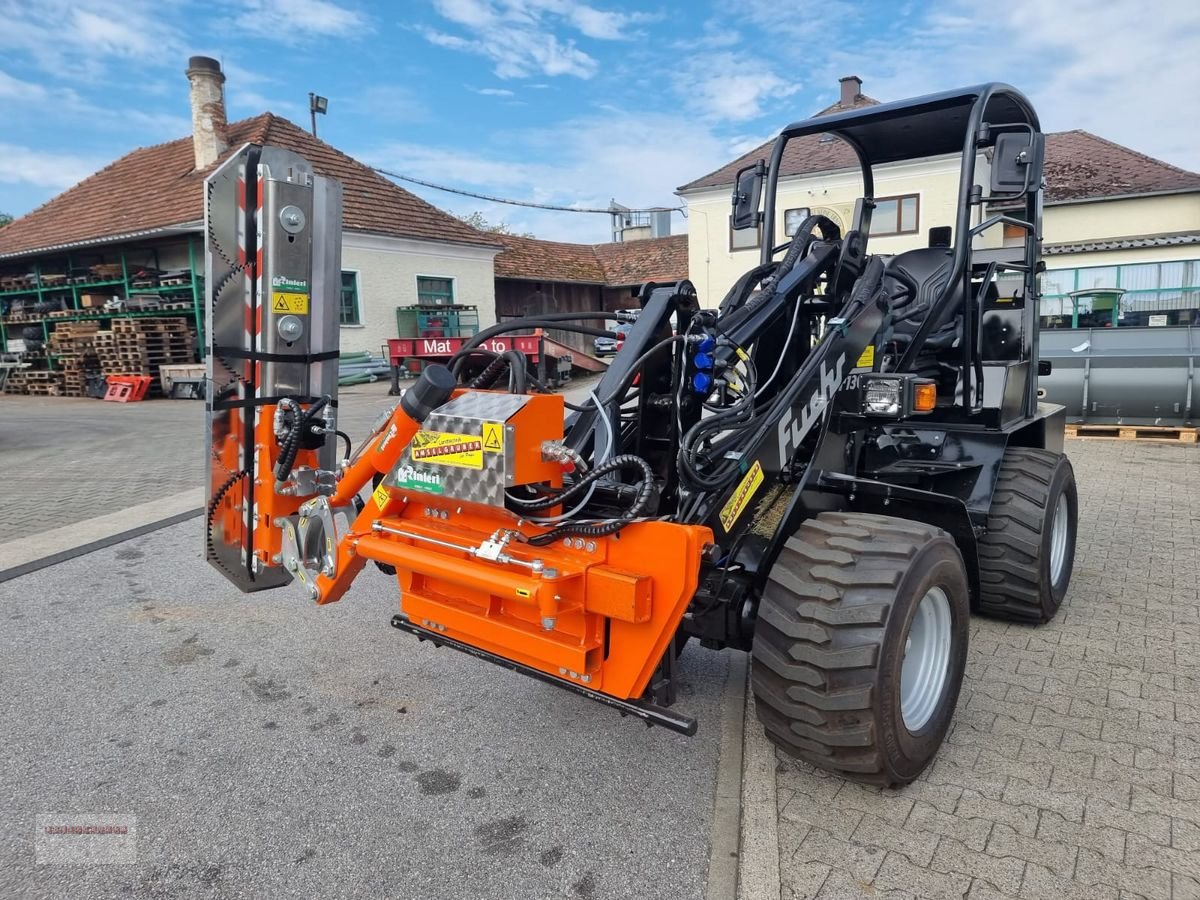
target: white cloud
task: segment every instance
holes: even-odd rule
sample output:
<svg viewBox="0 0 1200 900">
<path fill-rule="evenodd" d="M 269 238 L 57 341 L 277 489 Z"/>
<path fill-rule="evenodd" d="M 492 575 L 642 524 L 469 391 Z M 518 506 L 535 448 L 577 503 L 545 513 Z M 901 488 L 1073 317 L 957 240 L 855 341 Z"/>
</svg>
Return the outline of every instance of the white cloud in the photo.
<svg viewBox="0 0 1200 900">
<path fill-rule="evenodd" d="M 860 43 L 851 51 L 834 49 L 817 68 L 821 80 L 833 87 L 837 76 L 853 71 L 864 77 L 864 92 L 886 101 L 984 81 L 1005 80 L 1031 96 L 1046 131 L 1084 128 L 1129 147 L 1191 169 L 1200 169 L 1200 147 L 1195 126 L 1200 114 L 1200 5 L 1170 1 L 1149 8 L 1132 2 L 1095 3 L 1090 0 L 1069 0 L 1051 5 L 1038 0 L 1012 0 L 999 6 L 980 6 L 967 0 L 948 0 L 884 38 Z"/>
<path fill-rule="evenodd" d="M 93 77 L 114 63 L 144 65 L 162 64 L 183 54 L 180 32 L 161 11 L 162 4 L 147 0 L 43 0 L 37 3 L 24 3 L 17 0 L 0 0 L 0 20 L 5 24 L 0 30 L 0 48 L 26 53 L 40 69 L 58 76 Z"/>
<path fill-rule="evenodd" d="M 515 96 L 513 91 L 507 89 L 493 88 L 483 88 L 479 89 L 473 89 L 475 93 L 485 96 L 490 96 L 508 98 Z"/>
<path fill-rule="evenodd" d="M 722 51 L 693 57 L 674 78 L 675 91 L 696 114 L 710 121 L 744 122 L 781 110 L 778 101 L 799 92 L 803 86 L 799 81 L 790 81 L 776 74 L 766 63 L 731 52 Z"/>
<path fill-rule="evenodd" d="M 437 46 L 482 56 L 493 61 L 495 74 L 501 78 L 520 78 L 539 73 L 551 76 L 568 75 L 585 79 L 593 77 L 599 69 L 596 59 L 577 46 L 574 39 L 561 37 L 556 30 L 562 26 L 586 38 L 611 41 L 630 38 L 632 26 L 653 19 L 649 14 L 602 10 L 577 0 L 434 0 L 434 8 L 445 20 L 465 30 L 466 36 L 432 28 L 418 29 L 425 39 Z"/>
<path fill-rule="evenodd" d="M 233 22 L 236 26 L 255 34 L 285 43 L 315 37 L 352 37 L 361 34 L 369 28 L 369 21 L 362 13 L 330 0 L 247 0 L 238 6 L 244 10 Z"/>
<path fill-rule="evenodd" d="M 0 158 L 4 161 L 0 168 L 0 183 L 23 184 L 60 191 L 72 186 L 99 169 L 103 162 L 75 154 L 54 153 L 14 144 L 0 142 Z"/>
</svg>

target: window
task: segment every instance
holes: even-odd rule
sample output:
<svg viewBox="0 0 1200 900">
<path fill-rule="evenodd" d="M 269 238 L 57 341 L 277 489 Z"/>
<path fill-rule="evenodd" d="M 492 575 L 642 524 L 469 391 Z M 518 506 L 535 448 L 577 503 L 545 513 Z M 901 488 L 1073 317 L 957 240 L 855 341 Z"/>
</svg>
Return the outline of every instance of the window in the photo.
<svg viewBox="0 0 1200 900">
<path fill-rule="evenodd" d="M 341 276 L 341 283 L 339 317 L 339 325 L 361 325 L 362 321 L 358 290 L 357 271 L 342 271 Z"/>
<path fill-rule="evenodd" d="M 757 248 L 761 245 L 762 224 L 756 227 L 739 230 L 732 229 L 732 216 L 730 217 L 729 248 L 732 251 Z"/>
<path fill-rule="evenodd" d="M 872 236 L 916 233 L 919 228 L 919 195 L 905 195 L 896 197 L 878 198 L 875 202 L 876 206 L 872 214 L 870 232 Z"/>
<path fill-rule="evenodd" d="M 784 217 L 784 232 L 785 236 L 790 237 L 794 236 L 799 226 L 810 214 L 810 208 L 793 208 L 785 210 Z"/>
<path fill-rule="evenodd" d="M 444 277 L 417 276 L 417 296 L 419 305 L 428 306 L 449 306 L 455 304 L 453 279 Z"/>
</svg>

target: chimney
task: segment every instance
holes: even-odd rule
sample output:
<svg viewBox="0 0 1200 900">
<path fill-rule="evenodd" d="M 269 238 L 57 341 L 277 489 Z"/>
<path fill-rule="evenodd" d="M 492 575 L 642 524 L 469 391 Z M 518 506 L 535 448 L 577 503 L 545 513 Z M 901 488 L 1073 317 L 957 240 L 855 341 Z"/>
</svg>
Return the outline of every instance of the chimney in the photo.
<svg viewBox="0 0 1200 900">
<path fill-rule="evenodd" d="M 854 105 L 857 99 L 861 95 L 862 79 L 855 75 L 843 77 L 839 79 L 840 89 L 840 94 L 839 105 L 845 107 L 850 107 Z"/>
<path fill-rule="evenodd" d="M 192 132 L 196 170 L 203 170 L 213 165 L 227 148 L 227 126 L 223 88 L 225 77 L 217 60 L 203 56 L 192 56 L 186 74 L 190 84 L 190 98 L 192 118 Z"/>
</svg>

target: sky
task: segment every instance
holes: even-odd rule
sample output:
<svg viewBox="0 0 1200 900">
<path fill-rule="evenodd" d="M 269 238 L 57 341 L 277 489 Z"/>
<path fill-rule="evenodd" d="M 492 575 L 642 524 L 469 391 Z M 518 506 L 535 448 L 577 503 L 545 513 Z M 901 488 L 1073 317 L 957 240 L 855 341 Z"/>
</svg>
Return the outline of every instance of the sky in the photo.
<svg viewBox="0 0 1200 900">
<path fill-rule="evenodd" d="M 991 80 L 1008 81 L 1031 96 L 1047 131 L 1083 128 L 1193 171 L 1200 170 L 1200 4 L 1192 0 L 1135 0 L 937 0 L 903 3 L 788 0 L 593 0 L 240 0 L 0 0 L 0 212 L 22 215 L 131 149 L 185 136 L 190 131 L 186 66 L 189 55 L 210 55 L 223 62 L 230 121 L 268 110 L 308 127 L 308 92 L 329 97 L 329 113 L 318 121 L 319 136 L 364 162 L 430 181 L 493 195 L 579 207 L 681 205 L 673 191 L 770 138 L 780 128 L 836 101 L 840 76 L 858 74 L 868 95 L 884 101 Z M 507 207 L 426 189 L 413 189 L 432 203 L 461 215 L 475 211 L 544 239 L 607 241 L 608 217 Z M 676 212 L 672 229 L 684 233 L 687 218 Z"/>
</svg>

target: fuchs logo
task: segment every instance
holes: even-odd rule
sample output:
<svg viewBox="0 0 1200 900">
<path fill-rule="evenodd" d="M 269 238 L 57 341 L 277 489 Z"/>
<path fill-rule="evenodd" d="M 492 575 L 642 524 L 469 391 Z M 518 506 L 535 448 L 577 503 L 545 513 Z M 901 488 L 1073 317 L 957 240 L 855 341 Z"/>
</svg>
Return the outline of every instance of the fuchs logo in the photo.
<svg viewBox="0 0 1200 900">
<path fill-rule="evenodd" d="M 306 292 L 308 288 L 307 281 L 293 279 L 282 276 L 274 276 L 272 280 L 272 287 L 277 289 L 286 290 L 293 290 L 302 292 Z"/>
<path fill-rule="evenodd" d="M 421 470 L 407 464 L 397 469 L 395 477 L 395 486 L 399 488 L 406 488 L 439 494 L 443 493 L 443 484 L 441 475 L 435 473 Z"/>
<path fill-rule="evenodd" d="M 846 358 L 844 353 L 833 364 L 830 368 L 821 372 L 818 387 L 808 402 L 796 416 L 793 406 L 792 416 L 781 420 L 778 431 L 778 463 L 780 468 L 784 467 L 825 408 L 842 381 Z"/>
</svg>

